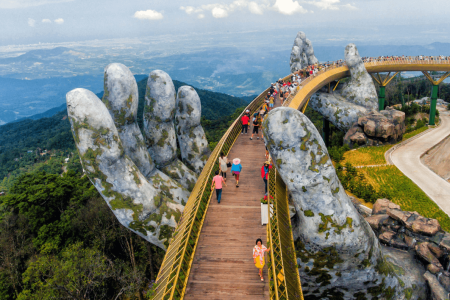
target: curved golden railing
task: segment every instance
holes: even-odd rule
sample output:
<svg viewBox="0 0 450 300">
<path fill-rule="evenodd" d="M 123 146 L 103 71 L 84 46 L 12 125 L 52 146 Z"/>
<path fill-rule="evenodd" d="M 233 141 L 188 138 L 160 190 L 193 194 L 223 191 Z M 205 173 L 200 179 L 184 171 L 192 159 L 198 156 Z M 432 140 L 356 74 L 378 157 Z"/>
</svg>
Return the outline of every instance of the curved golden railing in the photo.
<svg viewBox="0 0 450 300">
<path fill-rule="evenodd" d="M 216 170 L 218 170 L 218 158 L 221 151 L 227 156 L 241 131 L 241 126 L 240 119 L 247 108 L 252 114 L 264 103 L 264 98 L 270 89 L 267 89 L 253 100 L 232 124 L 218 143 L 209 158 L 201 173 L 185 207 L 176 229 L 172 237 L 167 251 L 161 266 L 156 282 L 156 289 L 155 294 L 151 299 L 183 299 L 185 292 L 190 271 L 198 241 L 212 193 L 211 188 L 212 179 Z M 284 80 L 289 79 L 286 76 Z"/>
<path fill-rule="evenodd" d="M 271 300 L 304 299 L 297 265 L 296 255 L 292 233 L 292 227 L 290 221 L 290 214 L 288 200 L 288 194 L 286 186 L 274 166 L 269 173 L 268 205 L 269 209 L 269 222 L 267 225 L 267 239 L 270 249 L 268 263 L 268 270 L 270 281 L 269 291 Z"/>
<path fill-rule="evenodd" d="M 306 103 L 309 98 L 321 88 L 334 81 L 350 76 L 350 72 L 348 67 L 345 62 L 338 64 L 334 64 L 328 67 L 324 67 L 321 71 L 317 72 L 315 76 L 311 76 L 302 81 L 299 87 L 299 90 L 294 97 L 283 103 L 283 106 L 297 109 L 301 109 Z M 450 60 L 422 60 L 416 59 L 402 58 L 400 59 L 373 59 L 364 63 L 366 69 L 368 73 L 392 72 L 411 71 L 431 71 L 450 72 Z"/>
</svg>

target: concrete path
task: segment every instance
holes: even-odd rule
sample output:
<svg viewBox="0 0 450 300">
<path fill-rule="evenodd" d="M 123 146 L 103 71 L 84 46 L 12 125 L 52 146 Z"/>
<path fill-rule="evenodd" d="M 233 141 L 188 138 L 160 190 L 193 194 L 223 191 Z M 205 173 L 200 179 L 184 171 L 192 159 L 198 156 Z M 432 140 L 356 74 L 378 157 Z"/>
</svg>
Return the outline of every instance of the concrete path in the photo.
<svg viewBox="0 0 450 300">
<path fill-rule="evenodd" d="M 440 110 L 441 125 L 422 136 L 398 148 L 391 154 L 391 158 L 394 165 L 422 189 L 444 212 L 450 216 L 450 184 L 431 170 L 421 162 L 420 158 L 422 154 L 437 144 L 450 134 L 450 115 L 449 111 Z"/>
</svg>

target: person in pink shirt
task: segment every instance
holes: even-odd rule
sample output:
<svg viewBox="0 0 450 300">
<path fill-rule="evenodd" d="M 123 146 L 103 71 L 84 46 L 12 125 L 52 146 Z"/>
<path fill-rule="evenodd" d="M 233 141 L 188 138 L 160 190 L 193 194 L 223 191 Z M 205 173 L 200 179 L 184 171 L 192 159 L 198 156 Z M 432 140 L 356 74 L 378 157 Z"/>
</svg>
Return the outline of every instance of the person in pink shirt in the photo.
<svg viewBox="0 0 450 300">
<path fill-rule="evenodd" d="M 218 203 L 220 204 L 222 191 L 222 183 L 226 186 L 227 186 L 222 176 L 220 174 L 219 176 L 219 171 L 216 171 L 215 174 L 216 176 L 213 177 L 211 191 L 215 188 L 216 190 L 216 194 Z"/>
</svg>

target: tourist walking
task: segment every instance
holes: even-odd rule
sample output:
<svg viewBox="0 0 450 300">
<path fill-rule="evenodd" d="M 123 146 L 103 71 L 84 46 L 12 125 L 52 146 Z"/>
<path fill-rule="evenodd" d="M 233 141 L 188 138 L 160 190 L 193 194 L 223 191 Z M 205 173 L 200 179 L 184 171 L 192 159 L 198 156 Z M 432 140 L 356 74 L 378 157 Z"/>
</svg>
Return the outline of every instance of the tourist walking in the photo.
<svg viewBox="0 0 450 300">
<path fill-rule="evenodd" d="M 216 191 L 216 195 L 218 203 L 220 204 L 222 192 L 222 183 L 226 186 L 227 186 L 222 176 L 220 175 L 218 169 L 215 173 L 216 176 L 213 177 L 213 184 L 211 187 L 211 192 L 215 186 Z"/>
<path fill-rule="evenodd" d="M 259 138 L 259 132 L 258 132 L 260 124 L 261 117 L 259 116 L 258 116 L 254 118 L 253 123 L 253 127 L 252 134 L 250 138 L 250 140 L 253 140 L 253 135 L 256 134 L 258 140 Z"/>
<path fill-rule="evenodd" d="M 248 126 L 250 118 L 249 117 L 247 114 L 244 114 L 241 119 L 242 123 L 242 129 L 241 134 L 243 134 L 245 130 L 245 135 L 246 133 L 247 135 Z"/>
<path fill-rule="evenodd" d="M 269 172 L 272 167 L 272 166 L 269 161 L 266 161 L 262 167 L 261 170 L 261 176 L 264 182 L 265 186 L 265 195 L 267 195 L 268 189 L 268 178 Z"/>
<path fill-rule="evenodd" d="M 223 152 L 220 153 L 219 162 L 219 168 L 221 172 L 221 174 L 225 181 L 226 183 L 226 173 L 228 169 L 229 168 L 227 167 L 232 165 L 228 163 L 228 159 L 227 158 L 224 154 Z"/>
<path fill-rule="evenodd" d="M 263 274 L 263 268 L 265 264 L 265 258 L 264 256 L 265 252 L 271 251 L 270 250 L 270 248 L 266 248 L 263 244 L 262 246 L 262 241 L 259 237 L 256 241 L 256 245 L 253 249 L 253 257 L 255 266 L 259 269 L 259 275 L 261 279 L 261 281 L 264 281 Z"/>
<path fill-rule="evenodd" d="M 236 180 L 236 187 L 239 187 L 239 177 L 242 169 L 242 165 L 239 163 L 241 162 L 239 158 L 235 158 L 234 160 L 233 158 L 233 164 L 231 168 L 231 171 Z"/>
</svg>

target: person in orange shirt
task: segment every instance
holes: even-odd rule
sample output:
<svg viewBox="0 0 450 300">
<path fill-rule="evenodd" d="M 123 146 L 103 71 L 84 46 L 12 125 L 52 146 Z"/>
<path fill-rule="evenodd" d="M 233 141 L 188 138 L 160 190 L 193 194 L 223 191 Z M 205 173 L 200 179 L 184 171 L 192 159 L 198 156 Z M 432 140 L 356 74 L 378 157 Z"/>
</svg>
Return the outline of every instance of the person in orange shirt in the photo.
<svg viewBox="0 0 450 300">
<path fill-rule="evenodd" d="M 244 114 L 241 119 L 242 123 L 242 129 L 241 134 L 243 134 L 245 130 L 245 135 L 246 133 L 247 135 L 248 126 L 250 118 L 247 114 Z"/>
</svg>

